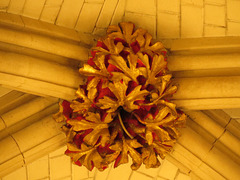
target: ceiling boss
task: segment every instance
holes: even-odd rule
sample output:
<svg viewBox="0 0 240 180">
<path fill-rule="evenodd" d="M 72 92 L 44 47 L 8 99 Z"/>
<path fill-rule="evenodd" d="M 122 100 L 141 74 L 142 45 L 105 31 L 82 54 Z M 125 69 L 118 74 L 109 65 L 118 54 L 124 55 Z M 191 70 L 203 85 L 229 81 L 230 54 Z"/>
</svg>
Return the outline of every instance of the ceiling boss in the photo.
<svg viewBox="0 0 240 180">
<path fill-rule="evenodd" d="M 161 165 L 157 156 L 163 159 L 168 152 L 170 152 L 177 139 L 180 135 L 178 129 L 185 124 L 186 115 L 180 111 L 176 109 L 176 105 L 170 101 L 171 96 L 176 92 L 177 87 L 171 84 L 171 79 L 172 75 L 168 72 L 167 65 L 167 51 L 160 42 L 153 44 L 151 43 L 152 37 L 147 31 L 141 28 L 135 29 L 133 23 L 122 22 L 117 26 L 108 26 L 106 37 L 99 39 L 96 47 L 93 47 L 91 52 L 92 56 L 84 66 L 79 69 L 80 74 L 87 76 L 87 81 L 84 85 L 80 85 L 76 93 L 76 98 L 70 102 L 64 101 L 60 103 L 60 109 L 58 113 L 53 116 L 57 122 L 66 122 L 62 128 L 67 137 L 67 149 L 65 154 L 71 157 L 74 163 L 81 166 L 82 165 L 91 170 L 95 167 L 101 171 L 107 168 L 110 163 L 114 162 L 114 168 L 128 162 L 129 155 L 132 159 L 131 169 L 136 170 L 143 164 L 148 168 L 155 168 Z"/>
</svg>

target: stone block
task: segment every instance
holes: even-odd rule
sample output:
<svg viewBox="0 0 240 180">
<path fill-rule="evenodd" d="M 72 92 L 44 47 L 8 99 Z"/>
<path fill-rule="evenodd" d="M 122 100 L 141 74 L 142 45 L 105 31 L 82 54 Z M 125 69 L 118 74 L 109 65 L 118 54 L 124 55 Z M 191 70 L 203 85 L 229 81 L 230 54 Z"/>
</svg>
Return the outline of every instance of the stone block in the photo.
<svg viewBox="0 0 240 180">
<path fill-rule="evenodd" d="M 62 147 L 58 149 L 53 152 L 52 151 L 49 155 L 50 158 L 58 156 L 64 155 L 64 154 L 67 149 L 67 147 L 65 146 L 63 147 Z"/>
<path fill-rule="evenodd" d="M 107 28 L 109 25 L 111 21 L 112 17 L 117 5 L 118 1 L 119 0 L 105 0 L 104 4 L 103 5 L 102 9 L 97 22 L 96 25 L 96 27 L 103 28 Z"/>
<path fill-rule="evenodd" d="M 163 39 L 172 38 L 179 38 L 180 34 L 179 17 L 179 15 L 163 13 L 158 13 L 157 22 L 157 38 Z"/>
<path fill-rule="evenodd" d="M 227 1 L 223 0 L 205 0 L 205 4 L 209 4 L 218 5 L 225 5 L 225 2 Z"/>
<path fill-rule="evenodd" d="M 178 169 L 178 167 L 177 167 L 173 164 L 168 161 L 169 160 L 164 160 L 163 164 L 160 167 L 160 171 L 159 169 L 158 176 L 159 176 L 163 178 L 170 179 L 168 180 L 173 180 L 177 173 Z"/>
<path fill-rule="evenodd" d="M 230 36 L 240 36 L 240 22 L 228 22 L 228 26 L 226 27 L 228 27 L 227 31 L 227 35 Z"/>
<path fill-rule="evenodd" d="M 191 180 L 191 178 L 189 176 L 182 173 L 179 173 L 175 179 L 176 180 Z"/>
<path fill-rule="evenodd" d="M 186 4 L 196 6 L 203 6 L 203 0 L 182 0 L 181 2 L 182 4 Z"/>
<path fill-rule="evenodd" d="M 94 35 L 103 36 L 107 35 L 106 34 L 106 32 L 107 28 L 100 28 L 96 27 L 93 32 Z"/>
<path fill-rule="evenodd" d="M 25 2 L 25 0 L 11 0 L 10 4 L 9 4 L 7 12 L 9 13 L 18 14 L 22 14 L 22 12 Z"/>
<path fill-rule="evenodd" d="M 49 165 L 48 156 L 45 156 L 27 165 L 27 169 L 28 177 L 29 180 L 39 179 L 43 179 L 48 177 L 49 175 L 49 170 L 48 163 Z"/>
<path fill-rule="evenodd" d="M 167 160 L 171 163 L 177 167 L 178 167 L 179 171 L 181 171 L 183 173 L 188 174 L 191 170 L 184 165 L 185 164 L 177 160 L 170 155 L 167 155 L 166 157 L 166 161 Z"/>
<path fill-rule="evenodd" d="M 182 5 L 181 10 L 181 36 L 182 38 L 197 37 L 202 37 L 203 33 L 203 9 L 198 7 Z"/>
<path fill-rule="evenodd" d="M 93 31 L 98 17 L 102 7 L 102 4 L 84 3 L 83 7 L 79 16 L 78 21 L 76 25 L 75 29 L 81 32 L 93 33 L 91 32 Z"/>
<path fill-rule="evenodd" d="M 240 1 L 238 0 L 227 0 L 227 15 L 228 19 L 238 21 L 239 23 L 240 19 Z"/>
<path fill-rule="evenodd" d="M 137 13 L 125 12 L 125 15 L 123 19 L 125 21 L 129 21 L 134 23 L 136 27 L 140 27 L 147 30 L 153 37 L 154 38 L 156 38 L 156 16 L 140 14 Z"/>
<path fill-rule="evenodd" d="M 56 24 L 60 26 L 63 26 L 69 28 L 74 28 L 76 24 L 80 11 L 84 2 L 84 0 L 67 0 L 69 1 L 64 1 L 61 7 L 61 9 L 57 18 Z"/>
<path fill-rule="evenodd" d="M 21 167 L 23 168 L 18 169 L 15 171 L 3 177 L 2 180 L 25 180 L 27 179 L 26 174 L 27 174 L 26 171 L 26 167 Z"/>
<path fill-rule="evenodd" d="M 72 180 L 71 176 L 70 177 L 66 177 L 60 179 L 62 180 Z"/>
<path fill-rule="evenodd" d="M 155 0 L 147 0 L 149 1 L 143 0 L 137 0 L 139 1 L 133 0 L 127 0 L 126 3 L 126 11 L 131 12 L 143 14 L 154 15 L 156 15 L 156 7 Z"/>
<path fill-rule="evenodd" d="M 115 11 L 112 17 L 112 21 L 111 22 L 112 25 L 116 25 L 121 22 L 122 22 L 122 21 L 125 11 L 126 0 L 119 0 Z"/>
<path fill-rule="evenodd" d="M 48 22 L 54 24 L 56 20 L 58 14 L 60 10 L 63 0 L 47 0 L 44 6 L 41 14 L 40 19 L 42 21 Z"/>
<path fill-rule="evenodd" d="M 108 178 L 107 180 L 115 180 L 119 179 L 120 176 L 122 178 L 120 179 L 126 180 L 124 179 L 129 179 L 130 176 L 132 172 L 131 167 L 130 167 L 132 163 L 130 160 L 129 163 L 123 164 L 122 164 L 116 168 L 111 167 L 113 168 L 111 168 L 109 173 Z"/>
<path fill-rule="evenodd" d="M 180 1 L 178 0 L 167 0 L 169 1 L 161 0 L 157 0 L 157 10 L 158 12 L 161 11 L 174 12 L 179 13 L 180 11 Z"/>
<path fill-rule="evenodd" d="M 226 26 L 225 12 L 225 8 L 226 7 L 222 6 L 206 5 L 205 8 L 205 22 L 206 24 L 210 24 L 220 26 Z"/>
<path fill-rule="evenodd" d="M 0 3 L 0 11 L 2 12 L 6 12 L 8 8 L 9 2 L 10 4 L 10 0 L 1 0 Z"/>
<path fill-rule="evenodd" d="M 37 1 L 26 1 L 24 5 L 23 12 L 23 16 L 29 17 L 35 19 L 39 19 L 44 5 L 45 4 L 45 0 L 39 0 Z"/>
<path fill-rule="evenodd" d="M 204 30 L 204 36 L 209 37 L 225 36 L 226 32 L 226 28 L 222 27 L 213 26 L 205 25 Z"/>
<path fill-rule="evenodd" d="M 84 166 L 79 166 L 72 163 L 72 179 L 74 180 L 87 179 L 88 177 L 88 172 L 89 172 L 87 168 Z"/>
<path fill-rule="evenodd" d="M 152 180 L 152 178 L 141 173 L 134 171 L 131 176 L 130 180 Z"/>
<path fill-rule="evenodd" d="M 161 164 L 158 168 L 149 168 L 147 169 L 143 163 L 141 166 L 137 171 L 141 173 L 152 177 L 155 178 L 157 177 L 159 170 L 163 164 L 164 162 L 158 155 L 158 158 Z"/>
<path fill-rule="evenodd" d="M 157 177 L 157 179 L 155 180 L 167 180 L 165 178 Z"/>
<path fill-rule="evenodd" d="M 94 174 L 94 179 L 95 179 L 99 180 L 97 179 L 102 180 L 104 179 L 104 180 L 108 179 L 108 176 L 110 171 L 112 167 L 112 163 L 108 168 L 103 171 L 99 171 L 95 168 L 93 169 L 96 169 L 95 176 Z"/>
<path fill-rule="evenodd" d="M 105 1 L 103 0 L 85 0 L 86 3 L 103 3 Z"/>
<path fill-rule="evenodd" d="M 66 156 L 58 156 L 60 157 L 50 158 L 50 179 L 58 179 L 72 175 L 71 174 L 71 164 L 70 157 Z"/>
<path fill-rule="evenodd" d="M 88 172 L 88 176 L 91 178 L 95 178 L 94 177 L 97 171 L 95 167 L 93 170 Z"/>
</svg>

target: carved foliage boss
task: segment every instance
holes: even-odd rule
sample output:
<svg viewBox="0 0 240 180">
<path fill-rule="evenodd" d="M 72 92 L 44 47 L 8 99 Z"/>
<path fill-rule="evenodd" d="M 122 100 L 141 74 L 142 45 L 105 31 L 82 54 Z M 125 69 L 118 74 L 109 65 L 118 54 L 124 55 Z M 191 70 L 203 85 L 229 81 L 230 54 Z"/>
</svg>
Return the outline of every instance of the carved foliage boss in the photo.
<svg viewBox="0 0 240 180">
<path fill-rule="evenodd" d="M 67 149 L 65 154 L 71 157 L 74 163 L 78 165 L 84 165 L 87 169 L 91 170 L 95 167 L 101 171 L 108 167 L 109 164 L 113 162 L 115 167 L 128 162 L 130 156 L 133 162 L 131 168 L 134 170 L 138 169 L 143 163 L 147 168 L 157 168 L 160 164 L 158 157 L 162 158 L 169 152 L 179 136 L 178 128 L 183 126 L 186 118 L 185 114 L 175 108 L 177 106 L 170 101 L 170 98 L 177 90 L 176 86 L 171 85 L 171 75 L 167 69 L 167 52 L 160 42 L 153 44 L 151 43 L 152 37 L 146 30 L 139 28 L 135 30 L 134 24 L 122 22 L 117 26 L 108 26 L 106 37 L 99 39 L 97 45 L 91 51 L 92 56 L 84 66 L 79 69 L 80 74 L 86 76 L 87 80 L 86 84 L 80 86 L 76 93 L 76 98 L 71 102 L 63 101 L 60 105 L 60 111 L 53 117 L 59 122 L 64 121 L 65 125 L 62 127 L 67 137 Z"/>
</svg>

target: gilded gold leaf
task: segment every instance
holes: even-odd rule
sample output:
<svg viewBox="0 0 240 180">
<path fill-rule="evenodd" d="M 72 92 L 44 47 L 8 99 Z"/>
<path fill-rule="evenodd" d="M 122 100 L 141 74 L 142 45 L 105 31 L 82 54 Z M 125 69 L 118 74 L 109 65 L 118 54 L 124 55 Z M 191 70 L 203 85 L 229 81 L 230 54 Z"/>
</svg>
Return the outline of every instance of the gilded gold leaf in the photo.
<svg viewBox="0 0 240 180">
<path fill-rule="evenodd" d="M 170 152 L 173 145 L 174 145 L 176 141 L 174 140 L 171 140 L 162 142 L 158 141 L 154 141 L 152 144 L 152 147 L 156 150 L 157 154 L 162 158 L 160 159 L 164 159 L 167 154 L 168 153 Z"/>
<path fill-rule="evenodd" d="M 180 132 L 173 126 L 168 126 L 164 127 L 168 133 L 172 138 L 176 139 L 180 136 Z"/>
<path fill-rule="evenodd" d="M 104 54 L 102 55 L 113 54 L 118 55 L 123 49 L 124 47 L 121 42 L 118 42 L 115 46 L 114 40 L 110 38 L 105 38 L 107 39 L 103 39 L 103 43 L 105 44 L 108 49 L 108 50 L 105 49 L 101 47 L 94 47 L 93 50 L 100 51 L 96 53 L 98 54 Z"/>
<path fill-rule="evenodd" d="M 141 87 L 143 86 L 140 85 L 136 87 L 132 90 L 133 91 L 129 93 L 126 98 L 125 101 L 124 109 L 129 112 L 130 112 L 135 109 L 138 109 L 138 106 L 133 103 L 137 100 L 142 100 L 146 99 L 143 97 L 145 96 L 150 93 L 146 90 L 141 90 Z"/>
<path fill-rule="evenodd" d="M 80 68 L 79 71 L 81 74 L 88 76 L 103 76 L 107 77 L 109 75 L 102 74 L 104 73 L 100 71 L 87 64 L 84 64 L 83 68 Z"/>
<path fill-rule="evenodd" d="M 166 51 L 162 43 L 160 42 L 156 42 L 155 44 L 151 45 L 152 37 L 149 33 L 146 33 L 145 36 L 145 42 L 144 46 L 141 46 L 141 51 L 144 52 L 145 52 L 151 56 L 155 55 L 153 54 L 155 53 L 159 55 L 160 55 L 162 51 Z"/>
<path fill-rule="evenodd" d="M 67 119 L 63 114 L 63 110 L 62 101 L 60 101 L 59 104 L 59 112 L 58 112 L 54 114 L 53 113 L 53 117 L 52 115 L 53 119 L 55 119 L 55 121 L 59 123 L 67 120 Z"/>
<path fill-rule="evenodd" d="M 111 127 L 113 128 L 112 132 L 110 136 L 110 144 L 114 144 L 112 143 L 114 142 L 116 138 L 119 133 L 123 134 L 123 130 L 119 122 L 117 121 L 111 123 Z"/>
<path fill-rule="evenodd" d="M 97 112 L 96 114 L 94 113 L 88 112 L 88 115 L 86 116 L 86 120 L 69 120 L 68 122 L 72 127 L 74 131 L 79 131 L 91 129 L 93 131 L 84 137 L 84 142 L 89 145 L 95 145 L 99 138 L 101 137 L 101 141 L 100 141 L 102 146 L 106 146 L 104 145 L 109 141 L 110 137 L 110 136 L 108 128 L 108 122 L 109 124 L 112 120 L 111 114 L 108 114 L 105 119 L 105 121 L 101 121 L 100 115 Z"/>
<path fill-rule="evenodd" d="M 110 75 L 106 68 L 105 63 L 105 56 L 103 55 L 99 55 L 94 58 L 95 65 L 100 69 L 98 70 L 87 64 L 83 64 L 85 65 L 81 68 L 79 70 L 80 73 L 87 76 L 94 76 L 94 77 L 88 84 L 87 90 L 93 89 L 95 90 L 98 83 L 101 79 L 106 79 L 110 77 Z M 106 81 L 103 82 L 106 83 Z"/>
<path fill-rule="evenodd" d="M 187 117 L 186 114 L 182 113 L 181 115 L 180 113 L 180 118 L 179 116 L 175 122 L 175 126 L 178 127 L 182 127 L 180 128 L 185 127 Z"/>
<path fill-rule="evenodd" d="M 85 93 L 84 89 L 83 89 L 79 87 L 77 91 L 76 92 L 76 96 L 80 99 L 84 101 L 82 102 L 77 101 L 79 100 L 73 100 L 70 106 L 73 110 L 73 112 L 79 112 L 83 113 L 89 109 L 91 107 L 93 99 L 88 98 L 91 97 L 91 98 L 96 97 L 94 96 L 96 95 L 91 93 L 96 93 L 96 91 L 94 92 L 90 92 L 87 97 L 85 94 Z"/>
<path fill-rule="evenodd" d="M 99 104 L 98 105 L 103 109 L 109 109 L 108 111 L 109 113 L 112 112 L 116 111 L 119 106 L 122 106 L 126 111 L 130 112 L 134 110 L 134 109 L 138 109 L 139 106 L 133 103 L 138 100 L 144 100 L 144 96 L 145 96 L 150 93 L 146 90 L 141 90 L 141 87 L 143 86 L 140 85 L 136 87 L 126 96 L 127 85 L 123 82 L 124 83 L 119 82 L 115 82 L 113 83 L 109 83 L 109 88 L 114 94 L 117 98 L 117 101 L 114 100 L 106 96 L 102 99 L 99 100 Z"/>
<path fill-rule="evenodd" d="M 138 53 L 138 55 L 141 60 L 146 67 L 141 67 L 140 69 L 143 74 L 147 79 L 146 84 L 151 84 L 155 86 L 156 86 L 156 88 L 160 89 L 159 84 L 164 82 L 165 84 L 165 76 L 162 76 L 156 77 L 160 72 L 164 72 L 165 73 L 166 66 L 167 64 L 165 60 L 164 62 L 164 57 L 161 55 L 154 55 L 152 62 L 151 68 L 150 69 L 149 59 L 147 55 L 145 54 L 144 56 L 142 53 Z M 163 86 L 163 84 L 161 88 L 163 92 L 165 88 L 165 86 Z"/>
<path fill-rule="evenodd" d="M 131 80 L 132 79 L 127 76 L 123 75 L 123 73 L 119 72 L 111 72 L 113 76 L 109 79 L 111 79 L 111 81 L 117 82 L 123 80 L 124 83 L 127 84 L 128 84 L 129 80 L 130 82 Z"/>
<path fill-rule="evenodd" d="M 110 37 L 114 38 L 119 37 L 117 36 L 123 37 L 121 36 L 122 34 L 120 27 L 116 25 L 113 25 L 109 26 L 107 30 L 107 34 L 111 35 L 109 34 L 113 35 Z"/>
<path fill-rule="evenodd" d="M 109 26 L 107 30 L 107 36 L 99 39 L 97 47 L 92 48 L 92 56 L 89 60 L 79 71 L 82 75 L 88 76 L 87 83 L 79 87 L 76 93 L 76 99 L 63 105 L 60 104 L 60 111 L 53 116 L 58 122 L 65 121 L 66 123 L 62 128 L 67 137 L 68 147 L 66 154 L 72 157 L 76 164 L 86 166 L 89 171 L 94 167 L 101 171 L 105 169 L 109 164 L 115 161 L 115 167 L 128 162 L 128 154 L 132 159 L 134 163 L 130 167 L 134 170 L 138 169 L 142 163 L 148 168 L 157 168 L 160 164 L 158 157 L 159 156 L 163 159 L 170 151 L 176 140 L 180 135 L 178 128 L 184 126 L 186 119 L 186 115 L 180 111 L 176 111 L 176 105 L 169 100 L 178 88 L 171 83 L 172 75 L 168 72 L 166 59 L 167 53 L 163 46 L 163 44 L 159 42 L 152 44 L 152 36 L 145 30 L 141 28 L 136 29 L 133 23 L 127 22 L 123 22 L 116 26 Z"/>
<path fill-rule="evenodd" d="M 109 58 L 109 63 L 113 64 L 114 65 L 120 69 L 123 73 L 122 72 L 122 76 L 126 76 L 136 82 L 137 81 L 137 77 L 140 75 L 140 71 L 136 68 L 137 67 L 131 66 L 131 68 L 128 67 L 125 60 L 120 56 L 118 56 L 112 55 L 110 59 Z"/>
<path fill-rule="evenodd" d="M 85 166 L 87 169 L 91 171 L 94 166 L 99 170 L 101 171 L 104 170 L 104 166 L 107 166 L 103 163 L 103 159 L 98 152 L 96 148 L 96 146 L 92 147 L 90 145 L 90 147 L 86 145 L 83 143 L 80 150 L 75 145 L 68 143 L 67 145 L 69 150 L 75 152 L 66 154 L 73 158 L 74 163 L 75 162 L 79 160 L 81 164 Z"/>
<path fill-rule="evenodd" d="M 155 168 L 159 167 L 161 163 L 159 161 L 157 157 L 157 155 L 154 150 L 152 146 L 150 146 L 142 148 L 142 152 L 143 164 L 145 164 L 145 167 L 148 168 Z"/>
<path fill-rule="evenodd" d="M 103 161 L 104 162 L 102 163 L 107 165 L 111 163 L 116 160 L 117 157 L 119 156 L 120 152 L 118 151 L 115 152 L 111 154 L 107 154 L 104 158 Z"/>
<path fill-rule="evenodd" d="M 171 111 L 173 110 L 166 106 L 159 110 L 159 112 L 157 114 L 154 119 L 153 119 L 152 115 L 150 115 L 143 121 L 145 121 L 147 125 L 154 125 L 158 126 L 167 124 L 172 123 L 170 122 L 174 123 L 174 121 L 177 117 L 175 116 L 175 112 Z"/>
<path fill-rule="evenodd" d="M 169 140 L 171 139 L 168 132 L 163 129 L 160 127 L 151 123 L 152 124 L 147 124 L 146 127 L 146 139 L 149 145 L 151 145 L 153 142 L 153 134 L 151 133 L 155 133 L 159 139 L 160 141 L 164 141 Z"/>
<path fill-rule="evenodd" d="M 65 126 L 63 126 L 62 129 L 62 131 L 66 134 L 67 142 L 72 142 L 73 139 L 76 134 L 76 132 L 72 130 L 74 129 L 72 128 L 68 128 Z"/>
<path fill-rule="evenodd" d="M 118 26 L 109 26 L 107 30 L 108 36 L 109 37 L 114 39 L 117 38 L 125 40 L 128 44 L 130 44 L 136 41 L 138 41 L 138 42 L 140 46 L 144 46 L 145 44 L 144 35 L 148 32 L 145 29 L 139 28 L 135 31 L 134 30 L 134 24 L 129 22 L 123 22 L 118 24 L 120 25 Z M 121 28 L 118 27 L 120 26 Z"/>
<path fill-rule="evenodd" d="M 128 152 L 133 161 L 133 165 L 132 163 L 131 167 L 134 170 L 138 169 L 141 165 L 142 163 L 142 159 L 141 154 L 134 149 L 139 148 L 143 146 L 139 143 L 138 143 L 136 139 L 126 139 L 124 137 L 122 141 L 116 141 L 116 143 L 110 147 L 112 150 L 121 152 L 119 156 L 121 158 L 117 165 L 118 166 L 120 165 L 128 162 Z"/>
</svg>

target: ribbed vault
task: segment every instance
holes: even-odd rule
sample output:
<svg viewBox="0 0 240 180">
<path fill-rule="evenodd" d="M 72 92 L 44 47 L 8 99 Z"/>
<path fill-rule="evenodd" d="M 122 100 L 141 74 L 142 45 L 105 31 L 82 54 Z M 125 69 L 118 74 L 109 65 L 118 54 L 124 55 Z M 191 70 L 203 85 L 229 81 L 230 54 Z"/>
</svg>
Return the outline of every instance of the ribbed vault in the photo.
<svg viewBox="0 0 240 180">
<path fill-rule="evenodd" d="M 78 22 L 74 29 L 62 27 L 13 14 L 0 13 L 0 102 L 0 177 L 5 175 L 63 146 L 66 139 L 60 129 L 61 125 L 56 123 L 51 119 L 51 114 L 57 111 L 59 99 L 72 100 L 79 84 L 83 83 L 84 79 L 78 74 L 77 69 L 88 58 L 89 48 L 95 43 L 98 36 L 77 31 L 86 28 Z M 194 179 L 238 179 L 239 175 L 240 155 L 240 133 L 239 114 L 240 102 L 240 37 L 214 37 L 210 38 L 199 38 L 168 40 L 161 39 L 170 52 L 169 61 L 169 69 L 173 72 L 174 82 L 179 88 L 178 92 L 174 95 L 173 100 L 179 108 L 183 109 L 189 117 L 187 123 L 187 127 L 182 130 L 182 136 L 167 159 L 176 166 Z M 103 30 L 100 15 L 95 31 Z M 58 16 L 57 25 L 64 21 L 64 17 Z M 42 19 L 47 18 L 42 11 Z"/>
</svg>

